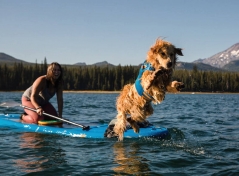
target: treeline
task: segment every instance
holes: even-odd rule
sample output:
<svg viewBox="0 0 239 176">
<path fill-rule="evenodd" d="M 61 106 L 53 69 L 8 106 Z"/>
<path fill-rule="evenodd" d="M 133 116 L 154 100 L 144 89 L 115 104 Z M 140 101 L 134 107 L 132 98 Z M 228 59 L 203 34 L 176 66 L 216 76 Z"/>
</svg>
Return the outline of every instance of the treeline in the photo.
<svg viewBox="0 0 239 176">
<path fill-rule="evenodd" d="M 121 66 L 119 65 L 115 67 L 101 67 L 93 66 L 95 67 L 83 66 L 63 66 L 64 90 L 91 90 L 112 91 L 116 91 L 121 90 L 124 85 L 128 83 L 133 83 L 138 75 L 139 67 L 133 66 Z M 175 70 L 173 75 L 173 79 L 184 82 L 186 88 L 182 91 L 205 92 L 239 92 L 239 72 L 223 72 L 203 71 L 199 71 L 195 65 L 194 70 Z M 13 65 L 0 64 L 0 91 L 15 91 L 24 90 L 30 86 L 38 76 L 46 74 L 48 64 L 45 59 L 43 63 L 39 64 L 25 65 L 21 63 L 16 63 Z"/>
</svg>

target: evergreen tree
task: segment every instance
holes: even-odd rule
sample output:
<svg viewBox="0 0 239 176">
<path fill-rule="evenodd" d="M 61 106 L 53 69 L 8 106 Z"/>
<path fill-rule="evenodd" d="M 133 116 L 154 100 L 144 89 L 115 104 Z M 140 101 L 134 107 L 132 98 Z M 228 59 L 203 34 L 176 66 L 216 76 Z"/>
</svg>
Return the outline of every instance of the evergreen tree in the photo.
<svg viewBox="0 0 239 176">
<path fill-rule="evenodd" d="M 91 67 L 85 66 L 73 67 L 63 66 L 62 69 L 64 84 L 64 90 L 104 90 L 111 91 L 115 90 L 117 91 L 122 89 L 124 85 L 130 83 L 134 83 L 139 71 L 139 67 L 131 66 L 123 66 L 119 65 L 115 67 L 96 67 L 98 66 Z M 173 74 L 173 80 L 182 81 L 186 87 L 182 91 L 191 91 L 214 92 L 239 92 L 239 73 L 235 72 L 225 72 L 203 71 L 199 71 L 195 65 L 193 70 L 175 70 Z M 12 65 L 0 64 L 0 72 L 1 76 L 0 81 L 0 91 L 9 91 L 24 90 L 33 84 L 36 78 L 42 75 L 46 74 L 47 64 L 46 57 L 43 63 L 39 64 L 37 62 L 32 65 L 25 65 L 21 63 L 16 63 Z"/>
</svg>

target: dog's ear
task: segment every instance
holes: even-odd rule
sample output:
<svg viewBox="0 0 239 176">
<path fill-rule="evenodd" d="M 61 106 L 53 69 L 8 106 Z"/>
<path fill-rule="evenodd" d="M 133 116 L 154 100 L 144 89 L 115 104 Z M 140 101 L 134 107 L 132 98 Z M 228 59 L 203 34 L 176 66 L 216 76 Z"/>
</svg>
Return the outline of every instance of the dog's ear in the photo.
<svg viewBox="0 0 239 176">
<path fill-rule="evenodd" d="M 175 48 L 175 51 L 177 55 L 183 56 L 182 49 L 180 48 Z"/>
</svg>

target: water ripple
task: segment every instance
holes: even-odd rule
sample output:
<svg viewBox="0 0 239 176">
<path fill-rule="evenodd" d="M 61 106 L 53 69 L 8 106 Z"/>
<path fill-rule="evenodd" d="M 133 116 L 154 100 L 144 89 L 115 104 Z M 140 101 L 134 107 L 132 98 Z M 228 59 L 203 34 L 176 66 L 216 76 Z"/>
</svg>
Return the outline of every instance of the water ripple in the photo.
<svg viewBox="0 0 239 176">
<path fill-rule="evenodd" d="M 119 142 L 115 139 L 83 139 L 54 135 L 50 135 L 34 133 L 21 133 L 13 129 L 7 128 L 1 128 L 0 132 L 1 144 L 0 142 L 1 154 L 1 158 L 0 171 L 1 175 L 201 175 L 239 175 L 239 140 L 238 136 L 239 130 L 239 94 L 167 94 L 165 100 L 160 105 L 154 106 L 154 113 L 148 120 L 156 126 L 163 126 L 168 128 L 171 136 L 165 140 L 159 140 L 150 138 L 134 139 L 126 139 L 122 142 Z M 118 94 L 98 94 L 76 93 L 64 93 L 64 107 L 63 116 L 72 121 L 88 123 L 107 123 L 116 116 L 115 102 Z M 15 101 L 20 103 L 21 92 L 0 92 L 0 97 L 2 101 Z M 0 107 L 0 113 L 22 113 L 21 107 L 7 108 Z M 56 97 L 50 101 L 57 107 Z"/>
</svg>

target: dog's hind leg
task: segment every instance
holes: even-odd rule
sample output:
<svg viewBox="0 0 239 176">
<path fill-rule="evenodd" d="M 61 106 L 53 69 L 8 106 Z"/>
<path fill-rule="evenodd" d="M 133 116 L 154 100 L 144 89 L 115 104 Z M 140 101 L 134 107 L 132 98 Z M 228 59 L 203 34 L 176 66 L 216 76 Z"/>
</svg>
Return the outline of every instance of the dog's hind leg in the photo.
<svg viewBox="0 0 239 176">
<path fill-rule="evenodd" d="M 128 121 L 130 125 L 133 129 L 135 133 L 139 133 L 139 126 L 138 126 L 136 121 L 135 121 L 130 117 L 126 119 L 128 120 L 126 121 Z"/>
<path fill-rule="evenodd" d="M 123 113 L 118 113 L 117 117 L 117 121 L 114 127 L 114 131 L 117 135 L 118 133 L 118 140 L 121 141 L 123 140 L 124 132 L 126 129 L 127 124 L 126 115 Z"/>
</svg>

